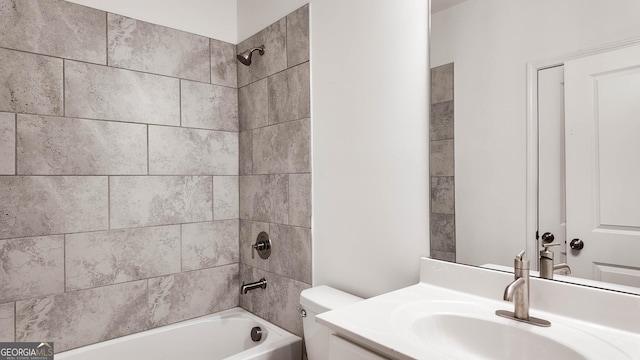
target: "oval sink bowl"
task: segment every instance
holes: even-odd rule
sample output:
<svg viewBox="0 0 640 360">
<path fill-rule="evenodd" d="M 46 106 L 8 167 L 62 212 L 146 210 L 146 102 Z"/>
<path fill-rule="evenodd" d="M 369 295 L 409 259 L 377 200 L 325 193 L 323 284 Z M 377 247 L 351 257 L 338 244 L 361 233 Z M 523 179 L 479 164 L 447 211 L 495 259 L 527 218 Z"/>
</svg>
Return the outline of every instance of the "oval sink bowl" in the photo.
<svg viewBox="0 0 640 360">
<path fill-rule="evenodd" d="M 569 326 L 552 323 L 551 327 L 543 328 L 506 319 L 453 313 L 435 313 L 416 319 L 413 323 L 413 333 L 433 348 L 453 359 L 522 360 L 556 359 L 562 360 L 605 359 L 628 359 L 629 357 L 608 343 L 596 337 Z"/>
</svg>

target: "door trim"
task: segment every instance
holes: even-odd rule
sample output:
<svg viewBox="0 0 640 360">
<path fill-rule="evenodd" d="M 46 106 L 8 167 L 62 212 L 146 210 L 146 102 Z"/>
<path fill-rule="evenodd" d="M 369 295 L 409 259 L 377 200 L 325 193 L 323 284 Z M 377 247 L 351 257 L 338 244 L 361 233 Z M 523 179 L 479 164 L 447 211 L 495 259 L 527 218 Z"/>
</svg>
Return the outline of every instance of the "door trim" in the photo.
<svg viewBox="0 0 640 360">
<path fill-rule="evenodd" d="M 550 57 L 532 61 L 526 63 L 527 81 L 526 101 L 527 107 L 526 119 L 527 123 L 526 156 L 526 249 L 529 259 L 533 265 L 532 269 L 538 270 L 538 264 L 537 257 L 539 246 L 536 236 L 538 219 L 537 210 L 538 184 L 538 86 L 537 76 L 539 70 L 562 65 L 567 61 L 611 51 L 640 44 L 640 36 L 605 44 Z"/>
</svg>

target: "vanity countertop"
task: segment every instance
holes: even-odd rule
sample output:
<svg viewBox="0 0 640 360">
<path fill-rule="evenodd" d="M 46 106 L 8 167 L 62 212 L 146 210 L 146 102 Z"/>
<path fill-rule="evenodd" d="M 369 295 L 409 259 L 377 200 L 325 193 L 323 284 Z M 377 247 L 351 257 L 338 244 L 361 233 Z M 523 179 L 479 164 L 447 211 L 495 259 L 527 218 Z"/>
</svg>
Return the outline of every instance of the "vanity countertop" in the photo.
<svg viewBox="0 0 640 360">
<path fill-rule="evenodd" d="M 531 302 L 530 315 L 550 321 L 552 325 L 547 328 L 539 327 L 496 316 L 495 310 L 513 310 L 513 303 L 501 300 L 504 289 L 513 279 L 512 274 L 423 258 L 421 262 L 421 281 L 417 284 L 318 315 L 317 321 L 353 342 L 394 359 L 470 359 L 469 355 L 460 343 L 451 342 L 441 333 L 446 332 L 447 322 L 431 321 L 435 317 L 442 320 L 442 315 L 465 314 L 462 324 L 466 324 L 467 319 L 486 319 L 472 324 L 488 324 L 495 326 L 524 334 L 525 338 L 532 336 L 537 340 L 552 341 L 556 346 L 580 353 L 578 358 L 595 359 L 640 359 L 640 297 L 539 279 L 531 278 Z M 490 331 L 475 333 L 468 331 L 471 340 L 466 341 L 480 344 L 492 341 Z M 511 351 L 508 345 L 501 343 L 496 347 L 504 348 L 503 352 Z M 451 333 L 454 338 L 465 331 L 454 329 Z M 580 305 L 575 306 L 575 299 L 581 299 Z M 451 350 L 442 344 L 449 344 Z"/>
</svg>

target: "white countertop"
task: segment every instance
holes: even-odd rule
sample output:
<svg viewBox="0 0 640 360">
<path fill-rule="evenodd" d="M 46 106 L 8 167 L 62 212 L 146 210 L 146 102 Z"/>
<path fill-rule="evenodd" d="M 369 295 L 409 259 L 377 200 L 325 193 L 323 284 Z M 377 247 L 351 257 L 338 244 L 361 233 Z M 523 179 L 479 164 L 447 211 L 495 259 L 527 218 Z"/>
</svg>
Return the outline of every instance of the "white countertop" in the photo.
<svg viewBox="0 0 640 360">
<path fill-rule="evenodd" d="M 513 303 L 502 300 L 502 292 L 514 277 L 506 273 L 423 258 L 421 266 L 421 282 L 415 285 L 375 297 L 318 315 L 317 321 L 333 330 L 343 337 L 391 358 L 400 359 L 454 359 L 459 358 L 430 345 L 428 339 L 420 338 L 412 327 L 412 322 L 416 317 L 433 313 L 440 303 L 456 304 L 493 320 L 525 329 L 531 325 L 497 317 L 493 312 L 500 309 L 513 311 Z M 531 302 L 530 315 L 551 321 L 551 328 L 538 328 L 533 330 L 541 335 L 562 338 L 563 334 L 572 331 L 583 335 L 584 344 L 568 344 L 568 346 L 579 346 L 584 357 L 590 360 L 597 350 L 589 351 L 589 346 L 601 342 L 612 344 L 621 352 L 609 356 L 606 360 L 623 359 L 640 359 L 640 296 L 618 293 L 537 279 L 531 279 Z M 583 299 L 578 306 L 572 301 L 576 298 Z"/>
</svg>

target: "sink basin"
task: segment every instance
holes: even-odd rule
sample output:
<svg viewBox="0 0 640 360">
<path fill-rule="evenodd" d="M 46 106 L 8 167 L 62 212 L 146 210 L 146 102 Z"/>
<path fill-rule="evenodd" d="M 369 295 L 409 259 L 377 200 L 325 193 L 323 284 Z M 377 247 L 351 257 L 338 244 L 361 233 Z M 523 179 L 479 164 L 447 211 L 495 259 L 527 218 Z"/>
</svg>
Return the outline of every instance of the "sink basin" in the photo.
<svg viewBox="0 0 640 360">
<path fill-rule="evenodd" d="M 524 360 L 535 359 L 548 359 L 581 360 L 586 358 L 579 353 L 553 339 L 539 335 L 530 331 L 525 327 L 508 325 L 489 320 L 464 316 L 456 314 L 434 314 L 415 321 L 413 329 L 420 338 L 437 348 L 456 358 L 467 359 L 484 359 L 503 360 L 518 359 Z"/>
<path fill-rule="evenodd" d="M 576 327 L 567 325 L 558 319 L 549 319 L 553 324 L 549 327 L 541 327 L 496 316 L 491 308 L 463 302 L 445 302 L 420 302 L 401 307 L 394 315 L 396 328 L 402 328 L 406 335 L 415 338 L 439 353 L 442 359 L 530 360 L 547 359 L 551 360 L 632 359 L 609 343 Z"/>
</svg>

